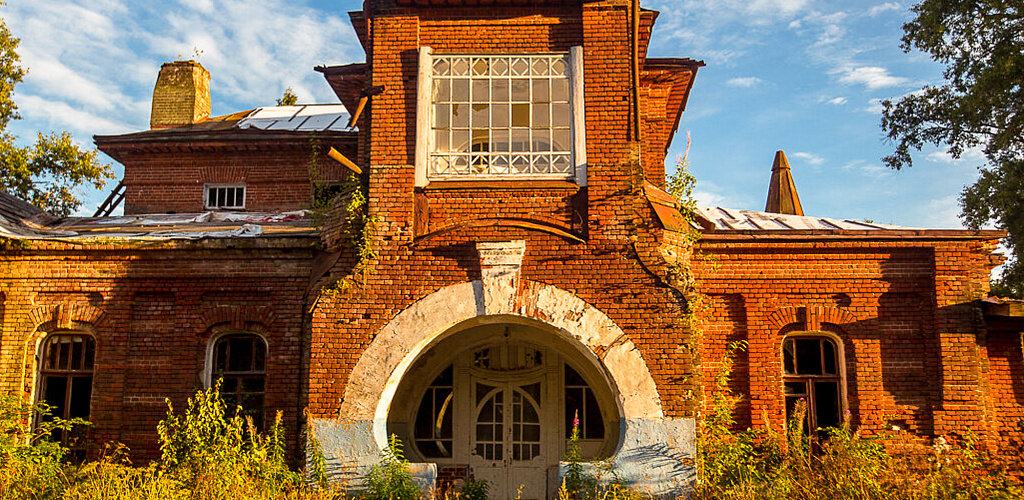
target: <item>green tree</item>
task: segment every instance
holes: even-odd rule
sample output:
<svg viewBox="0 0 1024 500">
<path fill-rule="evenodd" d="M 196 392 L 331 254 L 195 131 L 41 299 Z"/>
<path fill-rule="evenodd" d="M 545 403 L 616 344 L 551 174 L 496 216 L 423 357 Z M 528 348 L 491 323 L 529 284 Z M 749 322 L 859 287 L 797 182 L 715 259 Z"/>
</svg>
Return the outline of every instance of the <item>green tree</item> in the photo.
<svg viewBox="0 0 1024 500">
<path fill-rule="evenodd" d="M 23 80 L 28 71 L 23 68 L 17 50 L 20 40 L 9 31 L 4 20 L 0 18 L 0 189 L 19 197 L 57 216 L 67 216 L 83 204 L 76 191 L 78 187 L 87 184 L 99 190 L 103 187 L 106 179 L 113 178 L 111 167 L 99 161 L 95 150 L 82 149 L 74 143 L 70 134 L 66 132 L 58 132 L 45 135 L 40 133 L 32 146 L 17 145 L 17 139 L 6 129 L 9 123 L 20 118 L 17 107 L 13 99 L 14 87 Z"/>
<path fill-rule="evenodd" d="M 1009 233 L 1005 243 L 1012 253 L 1000 279 L 994 285 L 995 292 L 1020 297 L 1024 294 L 1024 36 L 1024 7 L 1019 0 L 923 0 L 912 8 L 915 18 L 903 26 L 902 49 L 907 52 L 918 48 L 946 67 L 943 85 L 931 86 L 896 100 L 885 100 L 881 125 L 888 138 L 895 143 L 895 152 L 883 159 L 888 166 L 897 169 L 912 166 L 911 152 L 921 150 L 924 145 L 946 146 L 951 157 L 958 158 L 972 150 L 982 150 L 985 160 L 978 182 L 964 189 L 960 197 L 961 217 L 971 229 L 991 223 Z"/>
<path fill-rule="evenodd" d="M 298 96 L 296 95 L 291 87 L 287 87 L 283 93 L 282 97 L 278 98 L 276 101 L 278 106 L 291 106 L 296 104 L 298 100 Z"/>
</svg>

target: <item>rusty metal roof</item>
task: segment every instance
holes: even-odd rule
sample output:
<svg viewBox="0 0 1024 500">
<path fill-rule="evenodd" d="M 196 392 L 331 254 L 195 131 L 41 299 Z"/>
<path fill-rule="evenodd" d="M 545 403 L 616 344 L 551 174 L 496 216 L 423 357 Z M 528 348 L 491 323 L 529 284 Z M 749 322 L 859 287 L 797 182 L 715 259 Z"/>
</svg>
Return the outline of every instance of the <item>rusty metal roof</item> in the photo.
<svg viewBox="0 0 1024 500">
<path fill-rule="evenodd" d="M 698 206 L 697 215 L 714 225 L 713 230 L 724 231 L 764 231 L 809 230 L 869 231 L 874 230 L 920 230 L 924 228 L 903 227 L 856 220 L 782 214 L 748 210 L 741 210 L 718 207 L 710 207 Z"/>
</svg>

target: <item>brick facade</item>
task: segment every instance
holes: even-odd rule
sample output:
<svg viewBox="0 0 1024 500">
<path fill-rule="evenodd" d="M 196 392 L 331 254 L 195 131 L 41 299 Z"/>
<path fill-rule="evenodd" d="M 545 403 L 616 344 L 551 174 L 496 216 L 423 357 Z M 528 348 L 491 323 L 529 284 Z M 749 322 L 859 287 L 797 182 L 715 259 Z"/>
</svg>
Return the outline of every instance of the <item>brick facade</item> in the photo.
<svg viewBox="0 0 1024 500">
<path fill-rule="evenodd" d="M 352 18 L 367 54 L 367 64 L 345 69 L 373 92 L 358 122 L 359 133 L 331 143 L 361 166 L 372 226 L 367 242 L 374 256 L 359 263 L 345 224 L 348 197 L 337 201 L 325 220 L 318 247 L 316 237 L 211 240 L 189 243 L 92 242 L 85 245 L 34 242 L 28 249 L 4 251 L 0 258 L 3 330 L 0 358 L 4 389 L 31 393 L 35 383 L 32 350 L 39 335 L 65 327 L 95 333 L 98 355 L 91 416 L 96 441 L 124 441 L 143 457 L 154 456 L 155 423 L 164 413 L 163 396 L 178 404 L 201 385 L 209 336 L 228 330 L 254 331 L 267 337 L 269 348 L 267 412 L 281 408 L 292 439 L 297 434 L 302 408 L 325 426 L 347 419 L 342 409 L 378 397 L 351 392 L 351 375 L 367 351 L 395 334 L 390 324 L 421 301 L 458 285 L 487 282 L 477 243 L 523 241 L 526 249 L 507 305 L 512 315 L 552 325 L 579 312 L 537 307 L 538 290 L 558 290 L 603 314 L 623 333 L 590 352 L 597 360 L 628 341 L 656 385 L 650 401 L 660 422 L 692 422 L 700 416 L 716 371 L 727 361 L 733 371 L 728 387 L 745 398 L 737 409 L 737 424 L 781 428 L 785 414 L 781 350 L 782 338 L 792 332 L 828 332 L 841 342 L 846 410 L 868 434 L 897 426 L 925 437 L 977 431 L 991 447 L 1020 446 L 1024 385 L 1019 328 L 988 332 L 976 301 L 986 296 L 997 232 L 895 230 L 736 231 L 706 228 L 692 260 L 686 236 L 649 197 L 648 185 L 665 185 L 665 157 L 700 63 L 688 60 L 649 60 L 644 57 L 655 16 L 642 12 L 638 34 L 639 76 L 631 73 L 631 2 L 615 0 L 468 7 L 456 1 L 421 8 L 406 0 L 373 0 Z M 587 182 L 486 180 L 416 183 L 417 78 L 419 49 L 428 46 L 436 53 L 565 52 L 582 45 L 585 94 Z M 202 211 L 201 187 L 208 182 L 246 182 L 250 189 L 246 211 L 292 210 L 309 206 L 309 139 L 212 138 L 199 129 L 174 129 L 180 137 L 103 139 L 103 147 L 126 165 L 126 213 Z M 701 315 L 701 335 L 687 329 L 687 304 L 676 270 L 689 265 L 711 307 Z M 640 80 L 640 138 L 631 131 L 633 76 Z M 345 175 L 338 163 L 324 159 L 316 169 L 330 180 Z M 355 95 L 325 72 L 343 102 L 354 102 Z M 745 341 L 748 347 L 723 360 L 728 342 Z"/>
</svg>

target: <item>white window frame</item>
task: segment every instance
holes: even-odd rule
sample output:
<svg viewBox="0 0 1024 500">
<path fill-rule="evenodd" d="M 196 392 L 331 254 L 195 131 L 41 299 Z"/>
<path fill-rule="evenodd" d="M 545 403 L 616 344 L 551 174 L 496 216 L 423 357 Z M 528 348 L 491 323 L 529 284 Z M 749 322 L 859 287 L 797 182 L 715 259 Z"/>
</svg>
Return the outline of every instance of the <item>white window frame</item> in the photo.
<svg viewBox="0 0 1024 500">
<path fill-rule="evenodd" d="M 204 209 L 211 210 L 244 210 L 247 199 L 247 187 L 246 183 L 208 183 L 204 185 L 203 199 Z M 241 188 L 242 200 L 241 205 L 227 206 L 212 206 L 210 202 L 210 195 L 212 190 L 217 189 L 223 189 L 226 188 Z"/>
<path fill-rule="evenodd" d="M 502 181 L 555 179 L 573 181 L 580 186 L 587 186 L 587 173 L 585 113 L 583 71 L 583 51 L 581 46 L 571 47 L 568 55 L 569 99 L 571 112 L 570 127 L 570 142 L 572 150 L 570 157 L 570 171 L 569 175 L 535 174 L 491 175 L 478 174 L 454 177 L 429 178 L 429 168 L 434 139 L 433 124 L 434 120 L 432 99 L 434 54 L 431 47 L 421 47 L 419 53 L 417 104 L 417 121 L 415 167 L 415 187 L 424 187 L 431 181 L 463 180 L 482 181 L 495 180 Z M 516 56 L 517 54 L 474 54 L 480 56 Z M 524 56 L 540 54 L 518 54 Z"/>
</svg>

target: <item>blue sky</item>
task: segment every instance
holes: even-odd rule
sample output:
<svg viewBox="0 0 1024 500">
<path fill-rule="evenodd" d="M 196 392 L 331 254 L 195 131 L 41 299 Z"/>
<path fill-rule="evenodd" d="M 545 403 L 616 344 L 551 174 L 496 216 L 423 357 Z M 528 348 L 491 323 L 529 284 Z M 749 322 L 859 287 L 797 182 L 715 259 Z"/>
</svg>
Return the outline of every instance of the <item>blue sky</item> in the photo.
<svg viewBox="0 0 1024 500">
<path fill-rule="evenodd" d="M 910 19 L 909 2 L 785 0 L 644 0 L 645 7 L 661 11 L 650 50 L 651 57 L 687 57 L 704 60 L 668 160 L 670 167 L 685 148 L 687 130 L 692 138 L 689 161 L 698 181 L 698 197 L 703 204 L 763 210 L 772 159 L 777 148 L 787 152 L 806 214 L 857 219 L 917 227 L 959 227 L 957 199 L 962 188 L 975 180 L 980 157 L 973 153 L 955 162 L 938 149 L 917 154 L 914 168 L 899 172 L 887 170 L 879 159 L 889 151 L 879 126 L 880 99 L 900 96 L 940 80 L 942 68 L 920 53 L 904 54 L 899 47 L 902 23 Z M 363 56 L 345 12 L 362 8 L 359 0 L 165 0 L 157 3 L 132 0 L 10 0 L 0 10 L 11 31 L 23 40 L 19 51 L 30 73 L 14 94 L 24 119 L 11 125 L 12 131 L 25 142 L 38 131 L 69 130 L 80 143 L 91 145 L 91 136 L 147 129 L 152 88 L 161 62 L 196 56 L 212 74 L 213 114 L 222 114 L 273 103 L 286 87 L 293 87 L 302 102 L 338 102 L 313 65 L 362 62 Z M 90 213 L 106 194 L 87 191 L 83 213 Z"/>
</svg>

